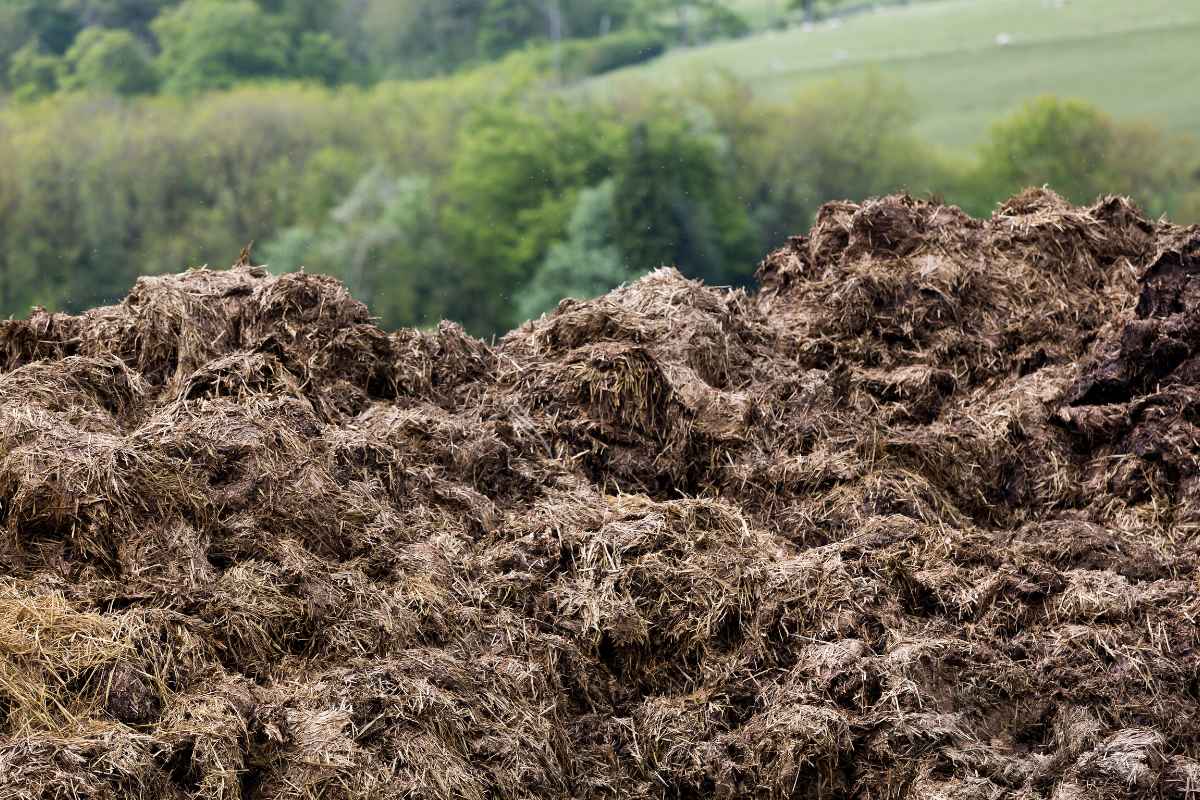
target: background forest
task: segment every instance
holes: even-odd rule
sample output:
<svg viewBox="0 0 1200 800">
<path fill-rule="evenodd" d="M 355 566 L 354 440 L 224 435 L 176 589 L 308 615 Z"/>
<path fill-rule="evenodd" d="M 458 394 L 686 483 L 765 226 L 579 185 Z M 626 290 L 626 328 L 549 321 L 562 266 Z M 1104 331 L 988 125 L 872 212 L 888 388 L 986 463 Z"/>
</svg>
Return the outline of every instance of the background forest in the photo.
<svg viewBox="0 0 1200 800">
<path fill-rule="evenodd" d="M 1120 59 L 1153 59 L 1136 37 L 1157 25 L 1195 37 L 1200 13 L 1151 2 L 1136 13 L 1112 0 L 1099 0 L 1085 9 L 1014 0 L 993 2 L 1048 15 L 1036 34 L 1054 43 L 1055 61 L 1043 63 L 1036 36 L 998 30 L 992 5 L 955 0 L 889 5 L 769 0 L 134 0 L 0 0 L 0 313 L 25 314 L 31 305 L 77 310 L 123 296 L 137 275 L 231 262 L 246 241 L 275 272 L 303 268 L 337 275 L 391 327 L 457 319 L 478 335 L 501 332 L 571 296 L 592 296 L 663 263 L 718 285 L 746 283 L 762 255 L 808 225 L 822 202 L 892 192 L 934 193 L 979 215 L 1025 185 L 1046 183 L 1077 202 L 1107 191 L 1130 194 L 1152 214 L 1200 221 L 1200 165 L 1187 98 L 1161 98 L 1168 114 L 1141 114 L 1147 79 Z M 1128 85 L 1095 77 L 1103 106 L 1082 91 L 1046 95 L 1031 81 L 995 87 L 1006 59 L 1055 75 L 1073 75 L 1067 40 L 1094 66 L 1100 48 L 1114 59 Z M 969 70 L 957 76 L 964 89 L 926 96 L 925 82 L 906 73 L 956 56 L 978 64 L 978 94 Z M 933 13 L 958 40 L 941 44 L 919 33 Z M 1167 42 L 1161 58 L 1196 66 L 1194 49 L 1175 52 Z M 851 51 L 852 43 L 879 36 L 869 55 Z"/>
</svg>

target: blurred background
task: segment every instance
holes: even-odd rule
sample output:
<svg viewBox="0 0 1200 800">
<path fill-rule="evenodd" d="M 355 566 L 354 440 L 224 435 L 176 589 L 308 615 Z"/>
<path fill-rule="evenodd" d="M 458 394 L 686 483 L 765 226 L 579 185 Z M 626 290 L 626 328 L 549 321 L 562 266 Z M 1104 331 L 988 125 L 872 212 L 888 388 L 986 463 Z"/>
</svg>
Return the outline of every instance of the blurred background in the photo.
<svg viewBox="0 0 1200 800">
<path fill-rule="evenodd" d="M 822 202 L 902 191 L 942 198 L 980 216 L 1024 186 L 1046 184 L 1078 203 L 1109 193 L 1130 194 L 1149 214 L 1200 222 L 1200 2 L 1172 0 L 909 0 L 905 2 L 802 0 L 0 0 L 0 314 L 24 315 L 32 305 L 72 311 L 120 299 L 138 275 L 228 264 L 253 239 L 255 259 L 277 272 L 303 268 L 339 276 L 388 328 L 455 319 L 478 335 L 497 334 L 554 306 L 562 296 L 590 297 L 664 263 L 714 284 L 746 285 L 763 254 L 808 227 Z"/>
</svg>

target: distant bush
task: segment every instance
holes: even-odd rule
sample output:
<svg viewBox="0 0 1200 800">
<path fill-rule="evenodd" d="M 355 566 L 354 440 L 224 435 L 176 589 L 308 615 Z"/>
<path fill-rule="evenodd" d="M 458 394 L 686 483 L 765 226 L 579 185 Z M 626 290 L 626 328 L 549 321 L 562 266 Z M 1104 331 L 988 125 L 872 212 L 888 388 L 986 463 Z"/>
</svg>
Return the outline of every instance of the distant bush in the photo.
<svg viewBox="0 0 1200 800">
<path fill-rule="evenodd" d="M 564 72 L 576 78 L 596 75 L 651 60 L 663 54 L 667 48 L 667 40 L 660 33 L 630 30 L 588 40 L 575 40 L 565 44 L 562 55 Z"/>
<path fill-rule="evenodd" d="M 12 87 L 14 98 L 20 101 L 31 101 L 52 93 L 57 89 L 60 60 L 52 55 L 43 53 L 37 43 L 31 41 L 11 55 L 8 68 L 8 85 Z"/>
<path fill-rule="evenodd" d="M 67 71 L 61 82 L 65 88 L 105 91 L 123 95 L 129 95 L 153 92 L 157 87 L 158 81 L 148 49 L 127 30 L 115 30 L 93 27 L 80 33 L 64 57 Z"/>
<path fill-rule="evenodd" d="M 1182 207 L 1184 195 L 1196 185 L 1194 146 L 1145 123 L 1118 121 L 1086 102 L 1048 96 L 1031 100 L 994 125 L 986 142 L 980 147 L 978 167 L 973 178 L 976 192 L 990 199 L 977 205 L 975 210 L 984 211 L 994 200 L 1033 185 L 1047 185 L 1074 202 L 1086 204 L 1102 194 L 1126 194 L 1134 197 L 1154 215 Z"/>
<path fill-rule="evenodd" d="M 288 38 L 278 21 L 250 0 L 186 0 L 181 4 L 158 16 L 151 26 L 162 50 L 158 58 L 166 90 L 184 94 L 200 90 L 230 88 L 242 80 L 285 76 L 288 72 Z"/>
</svg>

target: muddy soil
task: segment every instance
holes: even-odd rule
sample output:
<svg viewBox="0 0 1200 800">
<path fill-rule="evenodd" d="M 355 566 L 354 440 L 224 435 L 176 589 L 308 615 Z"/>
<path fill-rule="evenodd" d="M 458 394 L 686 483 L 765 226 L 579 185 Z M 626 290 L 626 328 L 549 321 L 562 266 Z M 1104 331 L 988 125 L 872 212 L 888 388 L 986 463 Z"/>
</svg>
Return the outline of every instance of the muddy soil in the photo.
<svg viewBox="0 0 1200 800">
<path fill-rule="evenodd" d="M 0 798 L 212 798 L 833 798 L 955 800 L 1200 797 L 1200 230 L 1151 221 L 1119 197 L 1075 208 L 1047 191 L 1029 191 L 980 221 L 952 208 L 901 196 L 824 207 L 814 228 L 762 262 L 755 293 L 709 288 L 666 268 L 591 302 L 574 301 L 488 345 L 448 322 L 433 330 L 384 332 L 336 280 L 308 274 L 273 275 L 244 261 L 232 268 L 141 279 L 121 304 L 70 316 L 39 311 L 0 327 Z"/>
</svg>

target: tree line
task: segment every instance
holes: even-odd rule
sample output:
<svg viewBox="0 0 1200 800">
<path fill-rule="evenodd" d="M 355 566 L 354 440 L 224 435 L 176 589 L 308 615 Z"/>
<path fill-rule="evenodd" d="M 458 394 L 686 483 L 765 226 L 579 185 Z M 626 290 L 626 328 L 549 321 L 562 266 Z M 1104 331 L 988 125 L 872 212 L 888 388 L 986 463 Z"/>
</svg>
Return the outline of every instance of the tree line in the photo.
<svg viewBox="0 0 1200 800">
<path fill-rule="evenodd" d="M 449 73 L 552 42 L 566 46 L 569 65 L 584 73 L 600 71 L 654 56 L 671 43 L 691 43 L 748 32 L 748 24 L 719 0 L 6 0 L 0 4 L 0 91 L 25 102 L 60 90 L 89 89 L 131 95 L 161 92 L 186 94 L 267 79 L 305 80 L 328 85 L 373 83 L 383 79 L 430 77 Z"/>
<path fill-rule="evenodd" d="M 762 254 L 808 226 L 821 202 L 895 191 L 936 192 L 978 215 L 1025 185 L 1047 183 L 1077 202 L 1110 192 L 1131 194 L 1153 214 L 1167 213 L 1182 221 L 1200 220 L 1200 173 L 1194 147 L 1149 126 L 1115 121 L 1087 104 L 1048 97 L 1032 102 L 1002 121 L 971 156 L 949 156 L 920 142 L 903 88 L 877 78 L 813 88 L 785 103 L 766 101 L 738 82 L 710 79 L 670 93 L 646 89 L 606 100 L 546 89 L 544 71 L 521 59 L 448 77 L 332 89 L 315 85 L 250 85 L 189 98 L 165 95 L 129 100 L 105 93 L 62 93 L 0 112 L 0 312 L 23 314 L 35 303 L 54 309 L 78 309 L 118 299 L 139 274 L 230 264 L 241 245 L 254 239 L 256 259 L 279 271 L 303 268 L 338 275 L 391 327 L 458 319 L 479 335 L 498 333 L 551 307 L 564 295 L 591 296 L 665 263 L 716 284 L 746 284 Z"/>
</svg>

